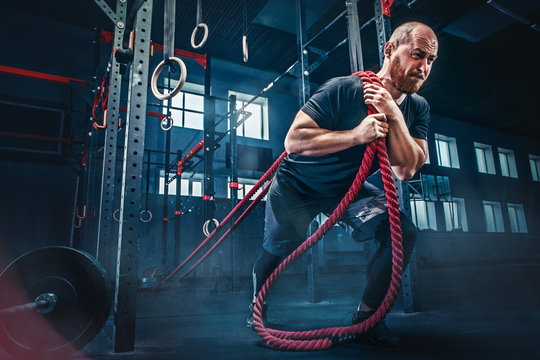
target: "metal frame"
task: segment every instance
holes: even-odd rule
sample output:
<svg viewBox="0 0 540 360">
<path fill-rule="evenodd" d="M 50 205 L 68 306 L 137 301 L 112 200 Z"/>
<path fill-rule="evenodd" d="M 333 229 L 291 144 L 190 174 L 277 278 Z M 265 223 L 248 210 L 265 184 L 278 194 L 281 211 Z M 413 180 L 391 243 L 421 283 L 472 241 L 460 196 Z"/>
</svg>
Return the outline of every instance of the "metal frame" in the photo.
<svg viewBox="0 0 540 360">
<path fill-rule="evenodd" d="M 363 63 L 362 48 L 359 22 L 358 15 L 357 0 L 347 0 L 346 3 L 347 12 L 349 44 L 350 66 L 352 72 L 362 71 L 364 68 Z"/>
<path fill-rule="evenodd" d="M 116 242 L 113 238 L 113 223 L 112 215 L 114 210 L 113 205 L 115 190 L 115 174 L 118 121 L 120 110 L 120 97 L 122 76 L 120 70 L 120 65 L 113 56 L 109 84 L 109 95 L 107 104 L 108 114 L 108 125 L 104 132 L 105 138 L 103 150 L 103 158 L 102 173 L 100 191 L 100 201 L 97 214 L 98 218 L 96 249 L 96 258 L 104 267 L 108 273 L 114 273 L 115 257 L 116 252 L 114 249 Z M 113 43 L 113 49 L 121 46 L 125 28 L 124 26 L 127 7 L 125 0 L 117 0 L 116 16 L 113 21 L 116 23 L 114 34 Z"/>
<path fill-rule="evenodd" d="M 139 243 L 139 214 L 141 209 L 140 198 L 142 187 L 142 176 L 144 160 L 146 105 L 149 74 L 150 50 L 150 40 L 153 0 L 146 0 L 138 11 L 134 27 L 134 55 L 130 73 L 127 120 L 125 128 L 125 140 L 119 226 L 114 314 L 113 341 L 115 352 L 133 351 L 135 340 L 136 305 L 138 281 Z"/>
<path fill-rule="evenodd" d="M 237 135 L 235 130 L 231 130 L 229 135 L 230 137 L 230 173 L 231 178 L 229 186 L 231 196 L 230 199 L 231 212 L 234 209 L 238 201 L 238 172 L 237 161 L 238 157 L 237 148 Z M 232 231 L 231 236 L 231 287 L 232 291 L 240 291 L 239 257 L 240 259 L 239 239 Z M 230 129 L 236 129 L 239 114 L 236 110 L 236 95 L 230 95 L 229 100 L 229 111 L 231 112 L 230 121 Z M 234 216 L 232 220 L 233 224 L 236 220 L 237 216 Z"/>
</svg>

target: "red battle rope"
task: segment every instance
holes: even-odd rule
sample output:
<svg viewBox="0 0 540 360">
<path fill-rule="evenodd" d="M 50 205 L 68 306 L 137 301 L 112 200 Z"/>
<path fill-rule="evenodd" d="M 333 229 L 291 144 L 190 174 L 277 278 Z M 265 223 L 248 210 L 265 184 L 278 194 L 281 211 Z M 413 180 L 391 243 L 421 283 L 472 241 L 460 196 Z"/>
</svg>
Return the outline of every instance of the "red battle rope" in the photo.
<svg viewBox="0 0 540 360">
<path fill-rule="evenodd" d="M 207 238 L 203 240 L 195 250 L 179 265 L 160 282 L 156 287 L 158 287 L 162 285 L 171 277 L 183 267 L 220 231 L 247 202 L 270 178 L 277 169 L 278 165 L 288 153 L 283 152 L 280 156 L 270 168 L 259 180 L 249 192 L 220 223 Z M 255 203 L 261 200 L 265 196 L 260 194 L 257 198 L 233 225 L 235 228 L 239 223 L 247 214 L 253 208 Z M 226 235 L 230 234 L 229 230 L 224 236 L 215 243 L 217 244 L 222 241 Z M 204 256 L 205 257 L 209 255 L 209 253 L 218 245 L 214 245 Z M 268 190 L 268 186 L 263 191 L 265 194 Z M 190 272 L 194 267 L 187 271 Z M 187 273 L 181 276 L 183 278 Z M 198 265 L 202 259 L 196 264 Z"/>
<path fill-rule="evenodd" d="M 336 209 L 325 223 L 282 262 L 269 277 L 258 294 L 254 308 L 254 319 L 255 329 L 261 338 L 268 344 L 282 350 L 321 350 L 329 348 L 333 345 L 348 340 L 350 336 L 367 331 L 381 321 L 390 310 L 399 292 L 403 270 L 403 260 L 401 228 L 397 198 L 384 139 L 378 139 L 367 146 L 361 167 L 351 187 Z M 392 273 L 389 289 L 381 305 L 369 318 L 358 324 L 345 327 L 335 327 L 299 332 L 281 331 L 264 327 L 262 320 L 262 308 L 269 290 L 277 278 L 303 253 L 321 239 L 340 218 L 355 198 L 363 185 L 371 167 L 375 152 L 377 152 L 383 178 L 389 210 L 390 225 L 392 242 Z M 380 79 L 372 72 L 357 72 L 352 75 L 360 76 L 364 83 L 375 83 L 382 86 Z M 368 114 L 373 114 L 377 112 L 374 107 L 368 105 Z"/>
</svg>

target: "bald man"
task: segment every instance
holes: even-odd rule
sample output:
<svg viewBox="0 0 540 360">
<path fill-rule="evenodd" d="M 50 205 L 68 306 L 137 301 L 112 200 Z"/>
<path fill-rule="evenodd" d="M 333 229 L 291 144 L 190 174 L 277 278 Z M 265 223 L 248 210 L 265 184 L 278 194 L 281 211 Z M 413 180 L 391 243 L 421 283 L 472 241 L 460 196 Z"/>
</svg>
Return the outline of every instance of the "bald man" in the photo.
<svg viewBox="0 0 540 360">
<path fill-rule="evenodd" d="M 438 50 L 438 39 L 431 28 L 419 22 L 408 22 L 396 28 L 384 49 L 385 58 L 382 68 L 378 73 L 383 85 L 363 84 L 358 76 L 347 76 L 330 79 L 319 88 L 297 114 L 285 138 L 285 145 L 288 155 L 279 166 L 267 197 L 265 217 L 265 232 L 262 252 L 256 260 L 253 271 L 254 298 L 268 277 L 281 261 L 305 240 L 307 230 L 312 219 L 320 213 L 331 214 L 351 185 L 360 167 L 366 145 L 379 138 L 386 138 L 389 158 L 393 172 L 401 180 L 409 180 L 426 161 L 428 150 L 426 138 L 430 118 L 428 101 L 416 94 L 429 75 Z M 387 292 L 391 277 L 392 253 L 387 206 L 384 191 L 373 184 L 381 183 L 379 165 L 375 160 L 370 177 L 339 223 L 357 242 L 373 238 L 379 246 L 368 264 L 367 283 L 360 303 L 353 317 L 353 324 L 362 322 L 378 308 Z M 399 338 L 390 332 L 383 321 L 361 336 L 360 340 L 376 345 L 391 346 L 399 344 Z M 417 227 L 401 212 L 404 258 L 404 265 L 407 266 L 416 238 Z M 367 115 L 367 105 L 373 105 L 379 114 Z M 252 303 L 247 325 L 253 326 Z"/>
</svg>

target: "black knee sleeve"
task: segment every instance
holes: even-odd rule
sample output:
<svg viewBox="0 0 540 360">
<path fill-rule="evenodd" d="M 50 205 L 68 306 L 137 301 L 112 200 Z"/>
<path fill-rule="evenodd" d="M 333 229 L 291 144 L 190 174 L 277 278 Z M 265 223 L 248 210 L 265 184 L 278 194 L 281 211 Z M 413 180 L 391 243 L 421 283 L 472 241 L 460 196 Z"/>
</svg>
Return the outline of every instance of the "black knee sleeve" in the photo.
<svg viewBox="0 0 540 360">
<path fill-rule="evenodd" d="M 279 264 L 282 259 L 281 257 L 270 253 L 263 249 L 257 259 L 254 265 L 253 270 L 253 285 L 254 293 L 254 299 L 266 280 Z"/>
</svg>

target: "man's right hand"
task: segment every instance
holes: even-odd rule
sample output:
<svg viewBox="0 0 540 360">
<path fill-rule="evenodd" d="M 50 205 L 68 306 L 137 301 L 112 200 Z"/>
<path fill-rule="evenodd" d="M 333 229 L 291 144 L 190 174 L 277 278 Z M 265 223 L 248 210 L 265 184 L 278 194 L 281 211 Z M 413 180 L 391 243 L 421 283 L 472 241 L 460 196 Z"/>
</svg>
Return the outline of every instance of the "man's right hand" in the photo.
<svg viewBox="0 0 540 360">
<path fill-rule="evenodd" d="M 367 144 L 379 138 L 382 138 L 386 136 L 389 130 L 389 126 L 386 120 L 386 115 L 381 113 L 369 115 L 361 121 L 361 123 L 352 130 L 358 140 L 358 144 Z"/>
</svg>

